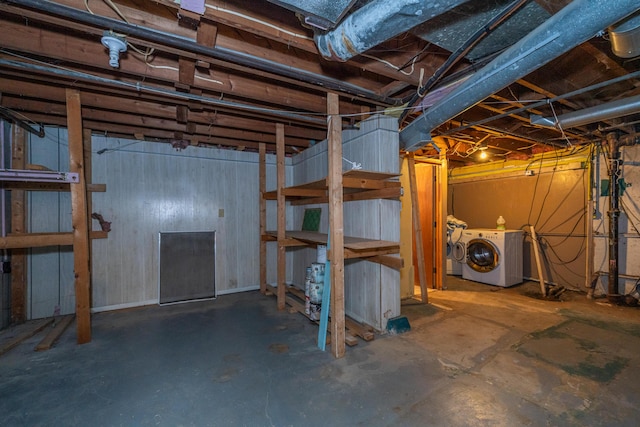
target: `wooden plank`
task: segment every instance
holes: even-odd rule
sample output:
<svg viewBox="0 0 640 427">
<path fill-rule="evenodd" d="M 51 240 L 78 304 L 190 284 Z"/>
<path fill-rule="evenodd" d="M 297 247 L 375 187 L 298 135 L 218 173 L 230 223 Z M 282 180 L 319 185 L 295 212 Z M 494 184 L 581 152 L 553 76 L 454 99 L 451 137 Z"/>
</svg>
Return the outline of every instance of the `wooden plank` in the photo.
<svg viewBox="0 0 640 427">
<path fill-rule="evenodd" d="M 53 317 L 52 318 L 40 319 L 28 322 L 3 332 L 1 339 L 0 350 L 0 355 L 2 355 L 18 345 L 25 340 L 33 336 L 44 329 L 54 321 Z"/>
<path fill-rule="evenodd" d="M 301 188 L 291 187 L 283 190 L 283 194 L 288 197 L 289 196 L 312 197 L 321 197 L 326 196 L 326 190 L 322 189 L 317 189 Z"/>
<path fill-rule="evenodd" d="M 366 341 L 370 341 L 374 339 L 375 335 L 372 327 L 359 323 L 348 317 L 346 317 L 345 321 L 346 327 L 354 333 L 361 338 Z"/>
<path fill-rule="evenodd" d="M 372 249 L 364 251 L 352 251 L 345 247 L 344 254 L 345 252 L 344 259 L 356 259 L 367 258 L 376 256 L 380 256 L 399 253 L 399 246 L 394 248 L 382 249 Z"/>
<path fill-rule="evenodd" d="M 79 182 L 71 187 L 71 199 L 74 255 L 75 288 L 77 327 L 77 340 L 79 344 L 91 342 L 91 325 L 90 310 L 91 302 L 89 236 L 86 193 L 86 186 L 84 166 L 82 123 L 80 94 L 78 90 L 66 89 L 69 155 L 70 159 L 70 171 L 78 173 L 80 178 Z"/>
<path fill-rule="evenodd" d="M 343 236 L 343 247 L 355 252 L 362 252 L 374 250 L 390 250 L 395 254 L 399 249 L 399 243 L 390 241 L 361 238 L 357 237 Z M 291 245 L 296 245 L 297 241 L 315 245 L 319 244 L 323 245 L 327 244 L 328 235 L 324 233 L 305 231 L 295 231 L 287 230 L 285 233 L 284 242 L 289 241 Z M 266 235 L 277 235 L 277 232 L 271 231 L 266 231 Z"/>
<path fill-rule="evenodd" d="M 296 288 L 292 288 L 290 293 L 293 295 L 287 296 L 286 301 L 291 307 L 294 313 L 298 313 L 308 318 L 311 318 L 305 312 L 305 308 L 303 303 L 300 301 L 305 298 L 304 294 L 301 290 Z M 357 334 L 350 331 L 345 333 L 345 344 L 350 346 L 354 346 L 358 345 L 358 341 L 356 337 Z M 329 320 L 327 329 L 330 333 L 331 323 Z M 320 322 L 313 320 L 312 322 L 320 326 Z M 327 343 L 330 343 L 330 339 L 326 338 Z M 293 298 L 294 294 L 297 298 Z M 356 323 L 353 320 L 352 323 Z"/>
<path fill-rule="evenodd" d="M 218 30 L 217 26 L 212 22 L 206 19 L 201 19 L 198 28 L 196 38 L 197 43 L 209 47 L 214 47 L 216 43 L 217 34 Z"/>
<path fill-rule="evenodd" d="M 83 153 L 85 189 L 86 204 L 87 204 L 86 213 L 87 229 L 91 240 L 91 233 L 93 227 L 92 218 L 93 207 L 92 198 L 92 192 L 88 189 L 92 181 L 92 133 L 91 129 L 83 129 Z M 91 278 L 91 272 L 92 246 L 90 240 L 88 246 L 89 277 Z"/>
<path fill-rule="evenodd" d="M 394 269 L 399 270 L 403 268 L 404 264 L 403 258 L 389 256 L 387 255 L 377 255 L 369 257 L 362 259 L 372 262 L 378 263 Z"/>
<path fill-rule="evenodd" d="M 446 226 L 447 208 L 448 169 L 446 154 L 446 150 L 441 150 L 440 159 L 441 163 L 437 169 L 437 180 L 439 184 L 436 188 L 435 228 L 435 243 L 436 247 L 434 261 L 436 267 L 434 275 L 434 279 L 437 289 L 441 290 L 445 288 L 447 241 L 447 230 Z"/>
<path fill-rule="evenodd" d="M 278 242 L 277 257 L 277 308 L 282 311 L 285 307 L 285 302 L 286 262 L 286 251 L 284 242 L 286 230 L 286 201 L 283 192 L 286 184 L 285 177 L 285 148 L 284 125 L 279 122 L 276 126 L 276 152 L 277 174 L 277 238 Z"/>
<path fill-rule="evenodd" d="M 0 184 L 0 188 L 15 190 L 44 191 L 57 191 L 61 192 L 70 191 L 70 185 L 74 185 L 76 184 L 62 183 L 27 182 L 4 181 Z M 87 192 L 106 192 L 106 184 L 87 184 Z"/>
<path fill-rule="evenodd" d="M 378 199 L 382 198 L 387 199 L 398 199 L 402 194 L 402 187 L 391 187 L 387 188 L 352 192 L 352 189 L 345 189 L 343 197 L 343 202 Z M 317 204 L 328 203 L 328 199 L 327 195 L 322 197 L 308 198 L 291 201 L 292 206 L 311 204 Z"/>
<path fill-rule="evenodd" d="M 259 190 L 260 194 L 259 203 L 259 224 L 261 240 L 260 241 L 260 258 L 259 262 L 260 266 L 259 278 L 260 282 L 260 291 L 262 294 L 266 294 L 267 275 L 267 253 L 266 242 L 263 237 L 264 237 L 266 230 L 267 213 L 266 212 L 266 201 L 263 195 L 266 189 L 266 145 L 263 143 L 259 143 Z"/>
<path fill-rule="evenodd" d="M 352 179 L 373 180 L 377 181 L 398 178 L 400 175 L 396 173 L 387 173 L 383 172 L 371 171 L 359 169 L 353 169 L 355 170 L 350 170 L 343 173 L 343 177 Z"/>
<path fill-rule="evenodd" d="M 348 189 L 380 189 L 387 188 L 400 187 L 400 182 L 396 181 L 388 181 L 372 179 L 353 178 L 349 177 L 343 177 L 343 188 Z"/>
<path fill-rule="evenodd" d="M 27 281 L 26 264 L 27 260 L 26 251 L 23 247 L 16 247 L 11 249 L 11 323 L 23 323 L 26 319 L 26 303 Z M 13 190 L 10 192 L 11 202 L 11 232 L 21 234 L 26 232 L 26 193 L 22 190 Z M 12 156 L 12 167 L 19 169 L 24 169 L 26 165 L 26 135 L 25 130 L 15 125 L 12 128 L 12 144 L 11 148 Z"/>
<path fill-rule="evenodd" d="M 50 349 L 73 321 L 75 317 L 74 315 L 67 315 L 58 320 L 58 321 L 45 337 L 35 348 L 36 351 L 42 351 Z"/>
<path fill-rule="evenodd" d="M 194 86 L 195 74 L 195 67 L 196 63 L 195 59 L 183 57 L 179 57 L 179 82 L 184 85 L 190 86 Z"/>
<path fill-rule="evenodd" d="M 425 265 L 424 251 L 422 239 L 422 228 L 420 218 L 420 212 L 417 188 L 414 159 L 412 155 L 407 155 L 408 169 L 410 184 L 410 188 L 412 204 L 414 231 L 416 242 L 417 260 L 421 293 L 421 301 L 424 303 L 428 303 L 428 298 L 427 291 Z"/>
<path fill-rule="evenodd" d="M 342 123 L 339 114 L 339 96 L 334 93 L 327 93 L 327 111 L 329 119 L 328 128 L 328 166 L 327 181 L 329 194 L 329 230 L 331 245 L 331 317 L 331 351 L 335 358 L 342 358 L 345 354 L 345 312 L 344 289 L 344 244 L 342 166 Z"/>
<path fill-rule="evenodd" d="M 0 237 L 0 249 L 6 249 L 27 248 L 36 247 L 59 246 L 71 246 L 73 243 L 73 234 L 70 232 L 57 232 L 55 233 L 40 233 L 18 234 L 10 234 L 5 237 Z M 13 260 L 12 261 L 12 267 L 14 267 Z"/>
</svg>

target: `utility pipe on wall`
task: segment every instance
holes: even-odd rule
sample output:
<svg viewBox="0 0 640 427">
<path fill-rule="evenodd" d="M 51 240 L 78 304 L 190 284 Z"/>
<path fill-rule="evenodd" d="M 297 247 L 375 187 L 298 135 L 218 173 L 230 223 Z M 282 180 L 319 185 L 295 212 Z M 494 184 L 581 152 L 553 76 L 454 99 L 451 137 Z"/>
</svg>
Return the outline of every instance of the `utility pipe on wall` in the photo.
<svg viewBox="0 0 640 427">
<path fill-rule="evenodd" d="M 632 135 L 628 135 L 618 138 L 615 133 L 610 133 L 606 135 L 606 140 L 609 150 L 609 160 L 610 164 L 609 169 L 610 174 L 609 199 L 609 209 L 608 213 L 609 221 L 609 231 L 608 235 L 609 247 L 609 266 L 608 289 L 608 298 L 610 302 L 618 302 L 619 296 L 618 290 L 619 270 L 619 255 L 618 251 L 619 241 L 619 218 L 620 214 L 619 203 L 620 196 L 619 191 L 619 184 L 618 180 L 621 173 L 622 160 L 620 158 L 620 147 L 625 146 L 634 145 L 640 142 L 640 135 L 636 134 Z"/>
</svg>

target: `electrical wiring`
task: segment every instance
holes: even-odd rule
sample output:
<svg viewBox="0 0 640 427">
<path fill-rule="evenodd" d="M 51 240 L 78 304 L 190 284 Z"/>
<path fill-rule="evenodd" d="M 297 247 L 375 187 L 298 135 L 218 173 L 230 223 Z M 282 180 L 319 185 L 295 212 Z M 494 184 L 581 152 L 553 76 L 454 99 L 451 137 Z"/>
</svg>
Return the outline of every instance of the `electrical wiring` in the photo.
<svg viewBox="0 0 640 427">
<path fill-rule="evenodd" d="M 575 192 L 577 186 L 581 183 L 583 184 L 581 191 L 582 196 L 583 194 L 582 206 L 586 206 L 586 189 L 584 185 L 584 172 L 581 180 L 577 180 L 572 187 L 567 191 L 567 196 L 563 198 L 561 202 L 557 204 L 554 210 L 548 214 L 547 219 L 541 224 L 536 226 L 535 228 L 544 229 L 551 219 L 555 217 L 556 215 L 561 209 L 564 203 L 569 200 L 569 195 Z M 564 224 L 566 221 L 556 225 L 556 228 L 551 229 L 546 231 L 552 231 Z M 582 212 L 584 215 L 584 210 L 581 209 L 578 213 Z M 571 216 L 567 218 L 567 220 L 572 217 Z"/>
<path fill-rule="evenodd" d="M 549 179 L 549 184 L 546 192 L 539 209 L 537 217 L 533 225 L 537 228 L 548 197 L 550 193 L 559 160 L 558 154 L 556 150 L 552 151 L 555 155 L 555 163 L 551 175 Z M 533 209 L 533 200 L 534 202 L 536 197 L 536 193 L 534 189 L 534 194 L 533 196 L 531 209 Z M 540 166 L 539 171 L 541 171 L 542 167 L 542 162 L 540 162 Z M 538 180 L 541 173 L 538 173 Z M 536 181 L 536 189 L 537 187 L 538 181 Z"/>
<path fill-rule="evenodd" d="M 360 56 L 373 60 L 380 62 L 401 73 L 407 76 L 411 76 L 415 70 L 415 64 L 417 60 L 418 56 L 415 56 L 411 62 L 411 70 L 407 72 L 402 69 L 402 68 L 395 65 L 390 62 L 374 56 L 366 54 L 361 54 Z M 421 68 L 423 73 L 424 68 Z"/>
<path fill-rule="evenodd" d="M 179 72 L 179 69 L 176 67 L 160 65 L 155 65 L 148 61 L 146 56 L 142 61 L 149 67 L 153 69 L 161 69 Z M 223 81 L 208 78 L 197 75 L 199 74 L 194 74 L 194 78 L 200 80 L 205 81 L 219 85 L 224 85 Z M 134 57 L 139 60 L 141 59 L 134 56 Z"/>
<path fill-rule="evenodd" d="M 620 203 L 622 210 L 627 217 L 628 222 L 629 222 L 638 235 L 640 235 L 640 229 L 632 219 L 636 218 L 630 215 L 626 207 L 624 200 L 626 193 L 624 193 L 620 199 Z M 607 171 L 607 175 L 611 177 L 611 171 L 609 161 L 610 163 L 610 154 L 607 149 L 602 148 L 602 153 L 606 161 L 605 164 Z M 622 172 L 622 168 L 619 168 L 618 175 L 614 179 L 620 179 Z"/>
<path fill-rule="evenodd" d="M 561 133 L 562 137 L 567 143 L 569 147 L 573 146 L 566 134 L 559 120 L 552 102 L 549 102 L 550 107 L 554 117 L 555 121 L 556 124 Z"/>
<path fill-rule="evenodd" d="M 112 153 L 115 152 L 123 150 L 126 148 L 139 143 L 143 142 L 143 140 L 137 140 L 121 146 L 113 148 L 106 148 L 96 151 L 95 153 L 99 155 Z"/>
<path fill-rule="evenodd" d="M 146 58 L 154 53 L 155 49 L 153 48 L 149 48 L 145 51 L 143 51 L 134 45 L 127 41 L 126 44 L 134 51 Z M 114 3 L 110 0 L 103 0 L 125 23 L 130 23 L 126 17 Z M 90 14 L 95 15 L 95 13 L 90 9 L 89 4 L 89 0 L 84 0 L 85 8 Z M 112 31 L 108 31 L 112 34 L 121 37 L 125 37 L 125 35 L 116 33 Z"/>
<path fill-rule="evenodd" d="M 276 30 L 284 34 L 286 34 L 296 38 L 313 41 L 314 39 L 304 34 L 297 33 L 290 31 L 278 26 L 251 16 L 238 12 L 221 7 L 205 3 L 205 8 L 228 14 L 240 17 Z"/>
</svg>

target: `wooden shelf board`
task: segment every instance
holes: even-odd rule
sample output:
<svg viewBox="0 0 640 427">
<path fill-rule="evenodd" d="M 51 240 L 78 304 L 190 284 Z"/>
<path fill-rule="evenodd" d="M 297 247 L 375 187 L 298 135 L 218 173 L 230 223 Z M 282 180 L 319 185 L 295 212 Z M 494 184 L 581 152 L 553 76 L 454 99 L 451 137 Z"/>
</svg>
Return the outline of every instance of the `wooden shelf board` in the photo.
<svg viewBox="0 0 640 427">
<path fill-rule="evenodd" d="M 345 194 L 356 194 L 365 191 L 389 189 L 400 189 L 401 185 L 399 181 L 395 180 L 400 174 L 367 171 L 363 170 L 351 170 L 343 173 L 343 185 Z M 309 202 L 314 203 L 326 203 L 327 184 L 326 179 L 319 180 L 284 188 L 283 192 L 288 199 L 301 201 L 311 198 L 321 200 Z M 263 193 L 263 198 L 267 200 L 276 200 L 277 190 L 273 190 Z M 376 198 L 381 197 L 371 194 L 371 198 Z M 388 197 L 400 197 L 390 195 Z M 356 198 L 351 200 L 360 200 Z"/>
<path fill-rule="evenodd" d="M 42 182 L 27 182 L 5 181 L 1 183 L 0 188 L 30 191 L 55 191 L 66 192 L 70 191 L 70 183 Z M 87 191 L 92 192 L 106 192 L 106 184 L 87 184 Z"/>
<path fill-rule="evenodd" d="M 344 236 L 344 247 L 352 252 L 352 257 L 356 258 L 360 256 L 366 256 L 366 257 L 383 254 L 379 251 L 382 251 L 386 254 L 399 252 L 399 243 L 385 240 L 378 240 L 354 237 Z M 327 234 L 307 231 L 285 231 L 286 240 L 285 244 L 292 244 L 296 241 L 302 242 L 313 245 L 327 245 Z M 267 236 L 276 236 L 278 232 L 272 231 L 267 231 Z"/>
</svg>

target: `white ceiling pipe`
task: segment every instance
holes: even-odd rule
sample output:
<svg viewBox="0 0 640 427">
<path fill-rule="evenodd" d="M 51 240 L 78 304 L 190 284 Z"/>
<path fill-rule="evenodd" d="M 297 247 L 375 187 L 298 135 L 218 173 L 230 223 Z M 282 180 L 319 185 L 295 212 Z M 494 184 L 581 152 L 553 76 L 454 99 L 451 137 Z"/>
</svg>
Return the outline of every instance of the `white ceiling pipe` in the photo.
<svg viewBox="0 0 640 427">
<path fill-rule="evenodd" d="M 537 115 L 530 115 L 531 124 L 536 125 L 566 129 L 585 125 L 591 123 L 608 120 L 640 112 L 640 95 L 627 98 L 564 114 L 556 117 L 544 117 Z"/>
<path fill-rule="evenodd" d="M 400 134 L 401 146 L 408 151 L 414 151 L 424 146 L 428 141 L 416 139 L 416 136 L 422 136 L 468 109 L 488 97 L 593 37 L 602 30 L 618 22 L 639 9 L 638 0 L 574 0 L 544 23 L 506 50 L 453 91 L 426 110 L 423 116 L 409 124 Z"/>
</svg>

